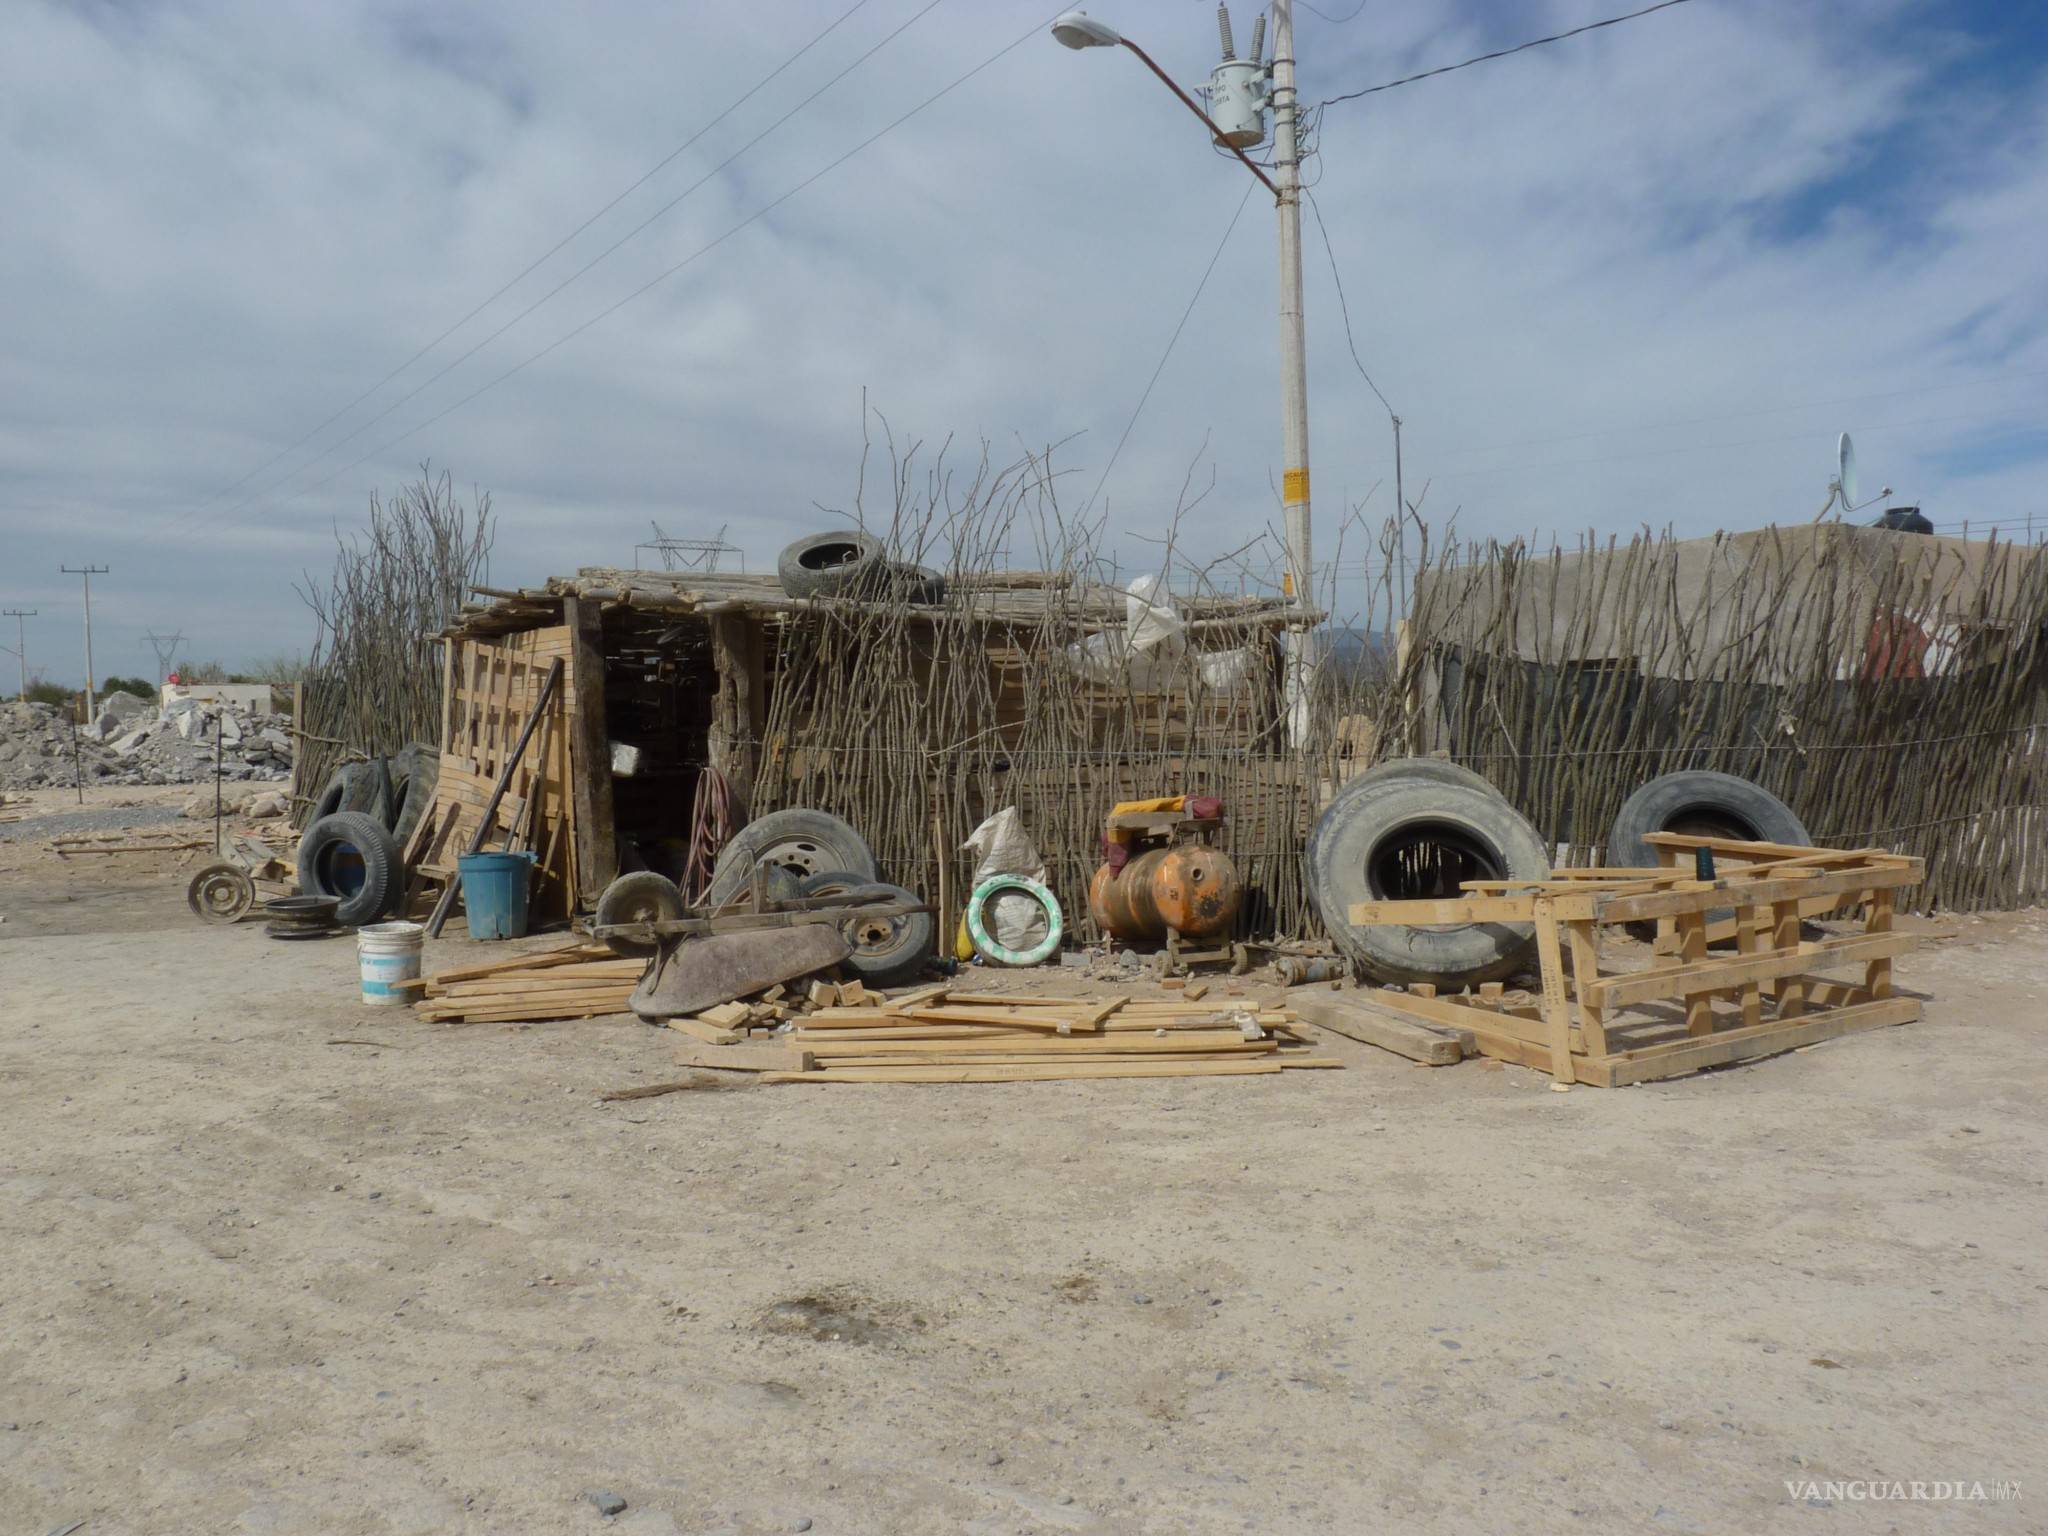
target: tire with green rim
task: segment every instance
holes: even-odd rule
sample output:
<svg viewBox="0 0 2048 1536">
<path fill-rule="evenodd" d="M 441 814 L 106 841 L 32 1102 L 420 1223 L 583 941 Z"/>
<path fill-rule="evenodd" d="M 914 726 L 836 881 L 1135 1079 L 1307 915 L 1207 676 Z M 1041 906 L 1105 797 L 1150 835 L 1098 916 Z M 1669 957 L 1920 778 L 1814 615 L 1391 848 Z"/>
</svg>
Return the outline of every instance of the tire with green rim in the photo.
<svg viewBox="0 0 2048 1536">
<path fill-rule="evenodd" d="M 1043 883 L 1022 875 L 997 875 L 981 881 L 972 892 L 966 910 L 967 927 L 976 951 L 993 963 L 1016 968 L 1039 965 L 1058 951 L 1063 937 L 1063 917 L 1059 901 Z M 1044 915 L 1044 931 L 1030 946 L 1011 950 L 995 937 L 989 906 L 994 899 L 1008 893 L 1019 893 L 1036 901 Z"/>
</svg>

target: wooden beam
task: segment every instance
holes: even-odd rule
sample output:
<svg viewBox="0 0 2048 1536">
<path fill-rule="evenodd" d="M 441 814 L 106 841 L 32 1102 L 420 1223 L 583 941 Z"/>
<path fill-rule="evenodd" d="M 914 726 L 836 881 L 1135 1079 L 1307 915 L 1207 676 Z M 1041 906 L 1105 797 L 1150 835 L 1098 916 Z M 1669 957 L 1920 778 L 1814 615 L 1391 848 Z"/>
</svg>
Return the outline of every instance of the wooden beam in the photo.
<svg viewBox="0 0 2048 1536">
<path fill-rule="evenodd" d="M 1559 926 L 1552 897 L 1541 897 L 1534 902 L 1538 956 L 1543 988 L 1542 1007 L 1550 1038 L 1550 1071 L 1556 1082 L 1569 1085 L 1575 1081 L 1570 1035 L 1570 1003 L 1567 995 Z"/>
<path fill-rule="evenodd" d="M 1808 971 L 1887 958 L 1915 949 L 1917 941 L 1913 935 L 1884 932 L 1804 943 L 1796 942 L 1789 950 L 1761 950 L 1733 959 L 1707 961 L 1703 953 L 1680 964 L 1601 980 L 1591 989 L 1602 1006 L 1612 1008 L 1662 998 L 1685 997 L 1744 988 L 1762 981 L 1799 976 Z"/>
<path fill-rule="evenodd" d="M 1666 1042 L 1605 1058 L 1606 1074 L 1612 1087 L 1667 1077 L 1776 1054 L 1852 1032 L 1913 1022 L 1921 1015 L 1918 1000 L 1908 997 L 1897 997 L 1837 1008 L 1805 1017 L 1795 1023 L 1767 1023 L 1754 1029 L 1731 1029 L 1703 1039 Z"/>
<path fill-rule="evenodd" d="M 609 739 L 606 717 L 606 669 L 600 605 L 572 595 L 564 598 L 564 622 L 570 631 L 569 676 L 571 710 L 569 724 L 569 758 L 579 904 L 593 905 L 618 872 Z"/>
<path fill-rule="evenodd" d="M 713 662 L 717 673 L 717 692 L 708 744 L 708 764 L 722 773 L 728 781 L 734 826 L 742 826 L 749 820 L 751 791 L 758 771 L 767 710 L 762 630 L 752 617 L 742 612 L 714 613 L 710 618 Z"/>
<path fill-rule="evenodd" d="M 1305 1021 L 1349 1039 L 1384 1049 L 1407 1059 L 1431 1065 L 1452 1065 L 1464 1057 L 1471 1032 L 1456 1033 L 1412 1018 L 1360 996 L 1345 996 L 1325 991 L 1300 995 L 1294 1005 Z"/>
</svg>

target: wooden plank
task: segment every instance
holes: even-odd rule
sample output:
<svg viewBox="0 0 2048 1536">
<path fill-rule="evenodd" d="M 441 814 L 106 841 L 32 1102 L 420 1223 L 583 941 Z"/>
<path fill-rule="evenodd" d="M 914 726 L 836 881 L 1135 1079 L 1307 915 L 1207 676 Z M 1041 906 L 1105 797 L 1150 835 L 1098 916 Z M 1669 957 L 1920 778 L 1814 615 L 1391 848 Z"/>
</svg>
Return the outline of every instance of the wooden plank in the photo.
<svg viewBox="0 0 2048 1536">
<path fill-rule="evenodd" d="M 1305 1021 L 1352 1040 L 1381 1048 L 1408 1059 L 1432 1065 L 1453 1065 L 1467 1054 L 1463 1039 L 1436 1026 L 1400 1014 L 1365 998 L 1322 991 L 1302 996 L 1296 1005 Z"/>
<path fill-rule="evenodd" d="M 1866 920 L 1866 933 L 1874 938 L 1888 938 L 1892 936 L 1894 912 L 1894 892 L 1888 889 L 1880 889 L 1871 893 L 1871 904 Z M 1892 966 L 1889 954 L 1876 954 L 1867 961 L 1865 968 L 1865 988 L 1875 1000 L 1892 996 Z"/>
<path fill-rule="evenodd" d="M 1875 935 L 1861 934 L 1811 942 L 1795 942 L 1791 950 L 1756 950 L 1739 958 L 1710 961 L 1701 958 L 1677 965 L 1600 980 L 1593 989 L 1603 1007 L 1614 1008 L 1651 1000 L 1734 990 L 1760 981 L 1799 976 L 1804 972 L 1894 956 L 1918 947 L 1914 935 L 1889 932 Z"/>
<path fill-rule="evenodd" d="M 1575 921 L 1564 927 L 1570 950 L 1572 978 L 1579 1014 L 1579 1025 L 1587 1054 L 1597 1056 L 1606 1055 L 1608 1048 L 1604 1025 L 1604 1011 L 1597 988 L 1599 977 L 1597 927 L 1589 921 Z"/>
<path fill-rule="evenodd" d="M 1557 898 L 1593 903 L 1585 914 L 1606 922 L 1641 921 L 1688 911 L 1705 911 L 1718 906 L 1796 901 L 1828 894 L 1840 895 L 1864 889 L 1893 888 L 1919 883 L 1923 875 L 1919 860 L 1885 865 L 1793 874 L 1755 881 L 1717 881 L 1705 891 L 1648 894 L 1613 897 Z"/>
<path fill-rule="evenodd" d="M 1555 1081 L 1569 1085 L 1575 1081 L 1570 1038 L 1570 1007 L 1566 986 L 1559 926 L 1554 904 L 1555 898 L 1539 897 L 1533 903 L 1539 961 L 1543 987 L 1542 1007 L 1549 1034 L 1551 1073 Z"/>
<path fill-rule="evenodd" d="M 1353 926 L 1376 926 L 1383 925 L 1416 926 L 1494 922 L 1531 922 L 1533 898 L 1526 894 L 1452 899 L 1359 902 L 1348 908 L 1348 919 Z"/>
<path fill-rule="evenodd" d="M 582 899 L 593 903 L 618 872 L 609 741 L 606 717 L 606 673 L 600 606 L 571 594 L 563 599 L 564 624 L 570 632 L 568 751 L 577 887 Z"/>
<path fill-rule="evenodd" d="M 1921 1016 L 1917 999 L 1896 996 L 1809 1015 L 1796 1024 L 1767 1023 L 1755 1029 L 1734 1029 L 1700 1040 L 1674 1041 L 1605 1058 L 1607 1086 L 1622 1086 L 1773 1055 L 1854 1032 L 1909 1023 Z"/>
<path fill-rule="evenodd" d="M 1745 958 L 1752 962 L 1764 953 L 1763 939 L 1757 928 L 1757 907 L 1743 907 L 1736 913 L 1735 924 L 1738 949 Z M 1739 993 L 1742 1027 L 1755 1028 L 1762 1023 L 1762 978 L 1752 974 L 1745 977 Z"/>
<path fill-rule="evenodd" d="M 796 1073 L 769 1073 L 762 1076 L 763 1083 L 986 1083 L 1121 1078 L 1171 1078 L 1278 1074 L 1282 1066 L 1269 1058 L 1256 1060 L 1105 1062 L 955 1066 L 903 1066 L 852 1068 Z"/>
<path fill-rule="evenodd" d="M 937 1049 L 971 1055 L 1027 1052 L 1066 1056 L 1211 1052 L 1221 1054 L 1264 1054 L 1278 1048 L 1272 1039 L 1249 1041 L 1234 1031 L 1201 1033 L 1183 1032 L 1162 1038 L 1148 1035 L 1070 1037 L 1023 1034 L 994 1038 L 923 1040 L 881 1040 L 870 1038 L 851 1040 L 805 1039 L 802 1045 L 822 1062 L 845 1056 L 897 1054 L 928 1054 Z"/>
<path fill-rule="evenodd" d="M 1679 942 L 1678 965 L 1658 971 L 1649 981 L 1654 985 L 1666 985 L 1671 978 L 1704 969 L 1707 954 L 1704 911 L 1690 911 L 1675 915 L 1675 926 Z M 1678 994 L 1684 997 L 1687 1033 L 1695 1037 L 1712 1033 L 1714 1022 L 1711 992 L 1681 985 Z"/>
<path fill-rule="evenodd" d="M 788 1046 L 764 1043 L 719 1045 L 678 1043 L 674 1059 L 677 1065 L 754 1073 L 777 1071 L 794 1072 L 811 1070 L 812 1064 L 809 1054 Z"/>
<path fill-rule="evenodd" d="M 723 1046 L 738 1043 L 743 1037 L 738 1031 L 725 1026 L 690 1017 L 673 1017 L 663 1021 L 667 1027 L 708 1044 Z"/>
<path fill-rule="evenodd" d="M 1773 949 L 1782 952 L 1796 952 L 1800 943 L 1801 921 L 1800 902 L 1795 898 L 1776 900 L 1773 905 Z M 1781 1021 L 1798 1017 L 1806 1011 L 1806 989 L 1795 977 L 1780 983 L 1777 1012 Z"/>
</svg>

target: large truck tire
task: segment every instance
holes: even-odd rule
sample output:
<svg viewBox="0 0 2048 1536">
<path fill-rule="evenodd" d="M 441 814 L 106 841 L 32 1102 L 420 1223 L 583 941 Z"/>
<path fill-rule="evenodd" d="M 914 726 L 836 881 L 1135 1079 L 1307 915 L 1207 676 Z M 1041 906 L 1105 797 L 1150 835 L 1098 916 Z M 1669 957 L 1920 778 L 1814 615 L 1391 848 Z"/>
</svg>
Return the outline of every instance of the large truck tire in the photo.
<svg viewBox="0 0 2048 1536">
<path fill-rule="evenodd" d="M 1312 830 L 1307 849 L 1309 893 L 1333 942 L 1362 972 L 1379 981 L 1431 983 L 1451 988 L 1507 978 L 1525 964 L 1534 941 L 1531 925 L 1504 923 L 1354 927 L 1348 918 L 1352 904 L 1365 901 L 1463 896 L 1458 882 L 1469 879 L 1546 879 L 1550 873 L 1550 855 L 1532 825 L 1494 792 L 1433 775 L 1409 775 L 1351 782 L 1333 799 Z"/>
</svg>

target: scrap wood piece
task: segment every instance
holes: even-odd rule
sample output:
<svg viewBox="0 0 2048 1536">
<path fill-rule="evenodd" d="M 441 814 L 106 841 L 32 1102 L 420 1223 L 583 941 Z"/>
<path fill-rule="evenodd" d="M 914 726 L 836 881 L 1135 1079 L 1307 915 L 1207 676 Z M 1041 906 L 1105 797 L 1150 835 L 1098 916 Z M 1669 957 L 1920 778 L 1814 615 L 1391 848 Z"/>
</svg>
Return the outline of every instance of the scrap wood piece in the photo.
<svg viewBox="0 0 2048 1536">
<path fill-rule="evenodd" d="M 950 983 L 942 983 L 917 987 L 904 992 L 884 996 L 882 1007 L 884 1012 L 899 1012 L 919 1006 L 936 1004 L 947 999 Z"/>
<path fill-rule="evenodd" d="M 735 1045 L 742 1039 L 741 1035 L 733 1029 L 710 1022 L 701 1017 L 673 1016 L 662 1021 L 667 1027 L 709 1044 L 721 1046 Z"/>
<path fill-rule="evenodd" d="M 813 1059 L 808 1052 L 788 1046 L 756 1042 L 714 1046 L 693 1042 L 678 1042 L 674 1058 L 676 1065 L 752 1073 L 776 1071 L 807 1071 L 813 1068 Z"/>
<path fill-rule="evenodd" d="M 1306 1021 L 1355 1041 L 1371 1045 L 1432 1066 L 1452 1065 L 1477 1050 L 1469 1031 L 1459 1032 L 1407 1015 L 1364 997 L 1318 991 L 1302 996 L 1295 1005 Z"/>
<path fill-rule="evenodd" d="M 953 1066 L 900 1066 L 845 1068 L 807 1072 L 763 1074 L 763 1083 L 986 1083 L 1103 1078 L 1230 1076 L 1278 1074 L 1283 1068 L 1270 1058 L 1180 1061 L 1090 1062 Z"/>
</svg>

